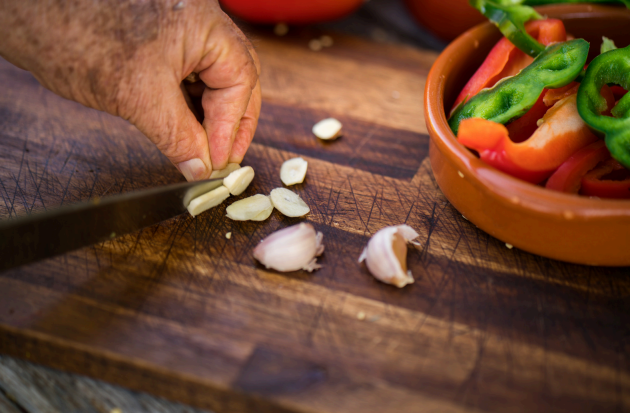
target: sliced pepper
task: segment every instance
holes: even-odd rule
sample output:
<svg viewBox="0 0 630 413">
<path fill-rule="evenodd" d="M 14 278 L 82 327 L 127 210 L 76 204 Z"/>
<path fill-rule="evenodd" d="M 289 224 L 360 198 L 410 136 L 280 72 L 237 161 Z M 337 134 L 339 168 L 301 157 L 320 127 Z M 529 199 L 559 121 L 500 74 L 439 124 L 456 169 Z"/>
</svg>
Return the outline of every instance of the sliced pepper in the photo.
<svg viewBox="0 0 630 413">
<path fill-rule="evenodd" d="M 483 89 L 494 86 L 496 82 L 506 77 L 513 76 L 531 63 L 533 59 L 517 48 L 504 36 L 492 49 L 482 64 L 461 91 L 454 103 L 452 111 L 463 102 L 474 96 Z M 563 22 L 557 19 L 547 19 L 528 22 L 525 26 L 525 30 L 542 44 L 547 45 L 553 43 L 566 41 L 566 31 Z"/>
<path fill-rule="evenodd" d="M 579 73 L 583 67 L 587 57 L 589 45 L 584 39 L 576 39 L 567 42 L 555 44 L 549 47 L 517 75 L 500 81 L 492 88 L 483 90 L 464 104 L 456 108 L 449 120 L 449 125 L 456 136 L 461 121 L 468 118 L 481 118 L 504 124 L 526 113 L 538 100 L 544 88 L 556 88 L 564 86 L 571 82 Z"/>
<path fill-rule="evenodd" d="M 548 189 L 567 193 L 576 194 L 580 191 L 582 178 L 590 171 L 603 161 L 610 158 L 610 154 L 603 140 L 597 140 L 597 141 L 579 150 L 566 160 L 549 178 L 545 186 Z"/>
<path fill-rule="evenodd" d="M 609 158 L 608 160 L 602 163 L 583 177 L 581 181 L 581 194 L 589 196 L 595 196 L 603 198 L 630 199 L 630 171 L 613 158 Z"/>
<path fill-rule="evenodd" d="M 606 144 L 612 156 L 622 164 L 630 169 L 630 94 L 625 94 L 611 111 L 612 117 L 607 116 L 603 113 L 607 108 L 606 99 L 599 93 L 604 84 L 618 84 L 626 90 L 630 89 L 630 46 L 623 48 L 609 51 L 596 57 L 589 65 L 578 91 L 577 98 L 578 111 L 583 119 L 594 131 L 604 136 Z"/>
<path fill-rule="evenodd" d="M 487 164 L 494 167 L 499 170 L 522 180 L 536 184 L 541 182 L 547 177 L 554 171 L 534 171 L 518 166 L 509 159 L 506 152 L 505 141 L 510 140 L 508 136 L 508 132 L 505 126 L 501 124 L 478 118 L 472 118 L 462 121 L 458 134 L 458 141 L 468 148 L 477 150 L 480 158 Z"/>
<path fill-rule="evenodd" d="M 543 18 L 533 8 L 512 2 L 499 0 L 495 1 L 491 0 L 469 0 L 469 3 L 498 27 L 502 34 L 521 50 L 534 58 L 544 51 L 545 46 L 540 43 L 526 32 L 524 24 L 530 20 Z"/>
<path fill-rule="evenodd" d="M 549 108 L 546 105 L 543 100 L 547 93 L 542 92 L 539 98 L 529 111 L 528 111 L 522 116 L 507 124 L 506 127 L 508 131 L 510 139 L 515 143 L 519 143 L 524 141 L 531 137 L 538 127 L 537 121 L 543 117 Z"/>
<path fill-rule="evenodd" d="M 482 160 L 490 163 L 498 169 L 532 183 L 539 183 L 547 177 L 573 154 L 580 149 L 598 139 L 590 130 L 579 116 L 576 106 L 576 95 L 572 95 L 560 101 L 545 114 L 542 124 L 529 139 L 520 143 L 515 143 L 509 138 L 507 128 L 502 125 L 482 119 L 473 118 L 462 121 L 458 135 L 458 141 L 465 146 L 478 151 Z M 504 167 L 506 163 L 510 165 L 510 169 Z"/>
</svg>

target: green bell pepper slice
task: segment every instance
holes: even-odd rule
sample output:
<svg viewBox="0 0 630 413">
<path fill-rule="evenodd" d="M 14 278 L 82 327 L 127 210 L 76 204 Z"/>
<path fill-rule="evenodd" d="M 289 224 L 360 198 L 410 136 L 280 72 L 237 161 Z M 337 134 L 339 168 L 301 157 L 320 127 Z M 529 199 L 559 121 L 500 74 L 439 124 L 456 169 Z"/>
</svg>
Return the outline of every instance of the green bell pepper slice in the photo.
<svg viewBox="0 0 630 413">
<path fill-rule="evenodd" d="M 545 46 L 540 43 L 526 32 L 524 25 L 527 21 L 534 19 L 542 19 L 542 16 L 536 12 L 533 8 L 526 6 L 517 4 L 513 4 L 508 0 L 469 0 L 469 3 L 497 26 L 503 35 L 507 38 L 518 48 L 530 56 L 535 57 L 544 51 Z"/>
<path fill-rule="evenodd" d="M 578 90 L 577 101 L 578 112 L 586 124 L 598 134 L 605 137 L 605 142 L 613 158 L 626 167 L 630 169 L 630 92 L 623 96 L 611 112 L 613 117 L 605 116 L 600 114 L 607 109 L 606 100 L 601 96 L 600 91 L 604 84 L 616 84 L 630 91 L 630 46 L 619 49 L 611 50 L 598 56 L 590 63 Z"/>
<path fill-rule="evenodd" d="M 590 44 L 581 38 L 551 45 L 528 66 L 515 76 L 503 79 L 490 89 L 484 89 L 465 103 L 456 108 L 449 120 L 449 125 L 456 136 L 460 122 L 468 118 L 481 118 L 503 124 L 523 115 L 534 105 L 545 88 L 557 88 L 567 85 L 576 78 L 582 69 L 586 61 Z"/>
</svg>

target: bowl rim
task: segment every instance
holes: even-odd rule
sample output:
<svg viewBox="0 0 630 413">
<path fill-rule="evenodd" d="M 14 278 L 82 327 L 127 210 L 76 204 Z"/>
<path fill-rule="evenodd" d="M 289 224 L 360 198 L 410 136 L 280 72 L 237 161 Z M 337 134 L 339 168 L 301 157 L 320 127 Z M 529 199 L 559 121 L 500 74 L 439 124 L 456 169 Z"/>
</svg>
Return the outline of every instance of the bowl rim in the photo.
<svg viewBox="0 0 630 413">
<path fill-rule="evenodd" d="M 498 30 L 491 22 L 486 22 L 470 29 L 451 42 L 435 61 L 427 77 L 424 97 L 425 117 L 429 131 L 434 128 L 435 133 L 430 133 L 432 141 L 439 149 L 475 187 L 485 192 L 497 201 L 506 204 L 519 204 L 538 214 L 546 215 L 550 214 L 581 219 L 597 217 L 606 218 L 625 216 L 630 217 L 630 200 L 598 199 L 553 191 L 521 180 L 504 173 L 488 165 L 459 143 L 448 125 L 444 103 L 445 86 L 450 72 L 447 68 L 458 51 L 465 47 L 476 47 L 480 38 L 497 35 Z M 587 4 L 572 4 L 536 7 L 541 14 L 559 18 L 582 17 L 586 14 L 590 17 L 603 16 L 622 13 L 627 13 L 630 17 L 630 10 L 618 7 Z"/>
</svg>

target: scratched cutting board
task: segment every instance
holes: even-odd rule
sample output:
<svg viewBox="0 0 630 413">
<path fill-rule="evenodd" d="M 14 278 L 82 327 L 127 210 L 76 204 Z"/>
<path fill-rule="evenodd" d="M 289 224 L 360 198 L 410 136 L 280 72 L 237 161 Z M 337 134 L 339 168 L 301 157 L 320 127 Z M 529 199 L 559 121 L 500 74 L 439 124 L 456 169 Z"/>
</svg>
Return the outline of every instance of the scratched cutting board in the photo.
<svg viewBox="0 0 630 413">
<path fill-rule="evenodd" d="M 475 412 L 536 412 L 626 411 L 630 409 L 630 269 L 595 268 L 565 264 L 512 249 L 475 228 L 451 207 L 434 182 L 427 157 L 428 141 L 422 111 L 423 87 L 435 53 L 335 36 L 335 46 L 313 53 L 306 45 L 316 32 L 280 38 L 257 32 L 255 42 L 263 64 L 263 106 L 258 132 L 243 164 L 254 166 L 257 176 L 243 197 L 280 187 L 279 168 L 283 161 L 299 154 L 310 162 L 306 183 L 293 187 L 312 208 L 306 220 L 323 232 L 326 248 L 319 272 L 281 274 L 265 270 L 252 259 L 251 249 L 270 232 L 303 221 L 274 214 L 265 223 L 235 222 L 225 218 L 225 204 L 195 218 L 184 215 L 139 232 L 0 275 L 0 351 L 60 369 L 77 372 L 219 412 Z M 29 74 L 0 60 L 0 219 L 6 219 L 93 197 L 181 181 L 180 175 L 136 129 L 123 121 L 64 100 L 43 89 Z M 376 282 L 356 260 L 370 235 L 385 225 L 408 223 L 420 233 L 421 248 L 410 249 L 408 260 L 417 282 L 401 290 Z M 343 122 L 345 135 L 336 142 L 320 142 L 309 133 L 314 122 L 333 115 Z"/>
</svg>

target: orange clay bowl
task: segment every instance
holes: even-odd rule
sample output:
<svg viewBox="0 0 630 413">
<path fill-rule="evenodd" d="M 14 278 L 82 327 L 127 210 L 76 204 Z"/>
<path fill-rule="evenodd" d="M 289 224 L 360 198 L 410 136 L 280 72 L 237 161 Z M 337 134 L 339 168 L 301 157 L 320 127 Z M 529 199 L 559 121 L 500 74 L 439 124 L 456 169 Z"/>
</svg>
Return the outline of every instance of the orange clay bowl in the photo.
<svg viewBox="0 0 630 413">
<path fill-rule="evenodd" d="M 452 42 L 437 59 L 428 76 L 425 91 L 425 117 L 430 137 L 430 160 L 436 180 L 444 194 L 457 210 L 478 227 L 498 239 L 526 251 L 543 256 L 569 262 L 589 265 L 630 266 L 630 200 L 602 200 L 556 192 L 519 180 L 490 167 L 457 142 L 447 123 L 445 108 L 450 109 L 458 93 L 482 62 L 492 47 L 501 37 L 500 32 L 489 22 L 469 30 Z M 564 20 L 568 33 L 591 42 L 590 58 L 599 53 L 602 35 L 613 39 L 619 48 L 630 44 L 630 11 L 620 7 L 577 4 L 536 8 L 541 14 Z"/>
</svg>

